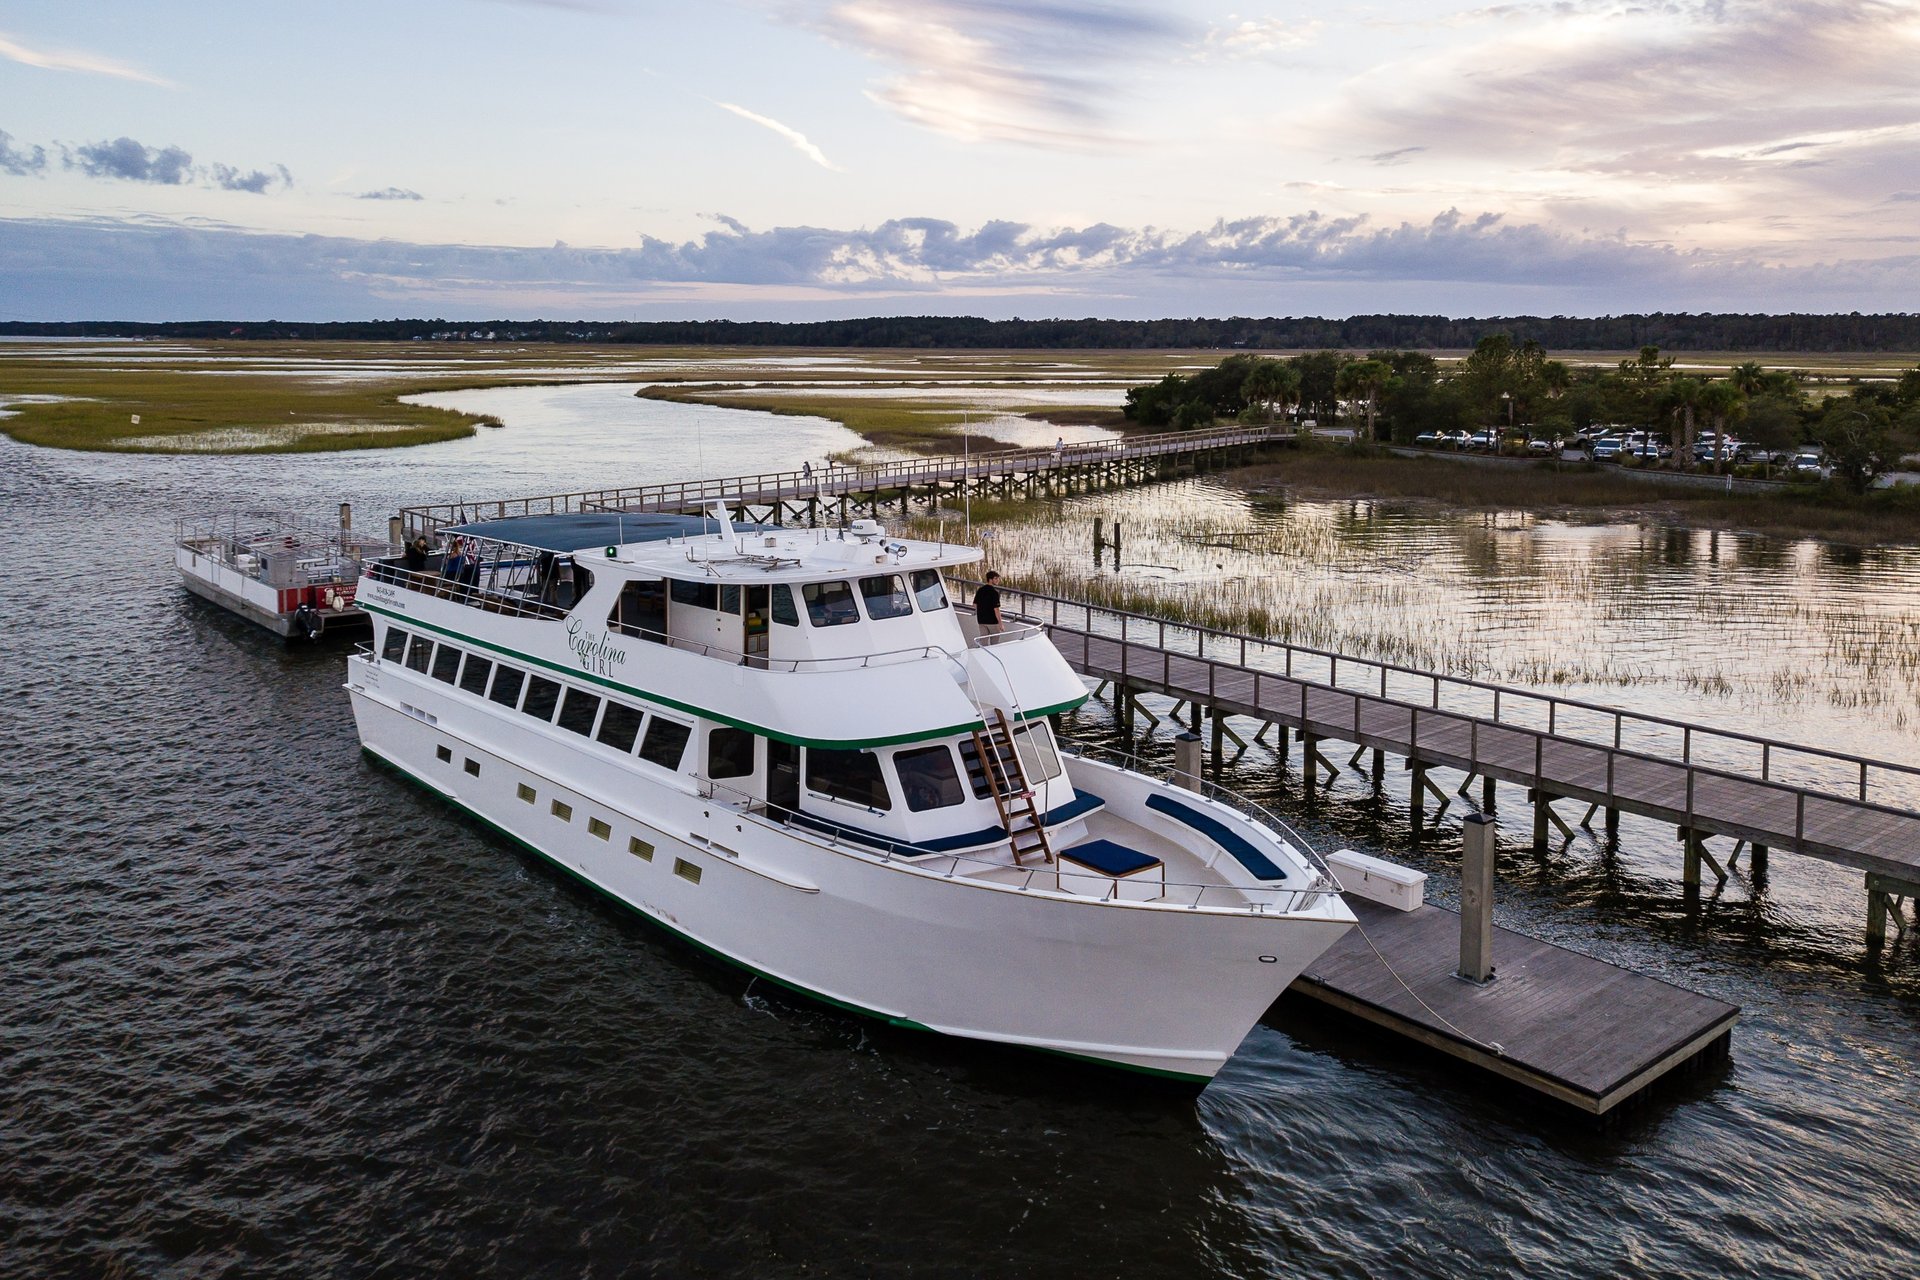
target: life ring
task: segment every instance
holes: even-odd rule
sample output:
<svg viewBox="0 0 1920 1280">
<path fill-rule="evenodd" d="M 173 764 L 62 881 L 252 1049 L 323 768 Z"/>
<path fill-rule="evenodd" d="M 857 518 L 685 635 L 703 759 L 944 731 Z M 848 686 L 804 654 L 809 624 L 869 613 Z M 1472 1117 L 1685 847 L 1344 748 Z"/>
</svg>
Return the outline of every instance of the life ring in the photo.
<svg viewBox="0 0 1920 1280">
<path fill-rule="evenodd" d="M 292 623 L 309 641 L 317 641 L 323 633 L 325 625 L 325 618 L 309 604 L 302 603 L 295 611 L 292 618 Z"/>
</svg>

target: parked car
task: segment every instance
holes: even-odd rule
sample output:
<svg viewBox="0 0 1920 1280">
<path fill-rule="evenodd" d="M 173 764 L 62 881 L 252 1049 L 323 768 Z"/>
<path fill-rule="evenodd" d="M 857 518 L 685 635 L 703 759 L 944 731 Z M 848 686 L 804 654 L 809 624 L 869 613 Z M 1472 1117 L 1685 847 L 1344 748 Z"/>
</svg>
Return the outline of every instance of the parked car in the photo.
<svg viewBox="0 0 1920 1280">
<path fill-rule="evenodd" d="M 1560 453 L 1563 447 L 1563 442 L 1557 438 L 1545 437 L 1535 437 L 1527 440 L 1527 450 L 1531 453 L 1546 455 L 1556 455 Z"/>
<path fill-rule="evenodd" d="M 1423 432 L 1416 436 L 1413 442 L 1416 447 L 1435 448 L 1443 448 L 1450 447 L 1452 443 L 1449 433 L 1445 432 Z"/>
<path fill-rule="evenodd" d="M 1467 447 L 1476 450 L 1492 451 L 1498 447 L 1499 439 L 1497 432 L 1483 430 L 1472 435 L 1467 442 Z"/>
<path fill-rule="evenodd" d="M 1595 441 L 1591 447 L 1590 453 L 1592 458 L 1597 461 L 1618 460 L 1621 456 L 1626 442 L 1619 436 L 1604 436 Z"/>
<path fill-rule="evenodd" d="M 1734 462 L 1747 465 L 1778 462 L 1783 460 L 1783 456 L 1762 445 L 1751 442 L 1741 442 L 1734 451 Z"/>
<path fill-rule="evenodd" d="M 1788 467 L 1796 476 L 1825 478 L 1832 470 L 1825 462 L 1822 453 L 1811 451 L 1804 451 L 1795 455 Z"/>
</svg>

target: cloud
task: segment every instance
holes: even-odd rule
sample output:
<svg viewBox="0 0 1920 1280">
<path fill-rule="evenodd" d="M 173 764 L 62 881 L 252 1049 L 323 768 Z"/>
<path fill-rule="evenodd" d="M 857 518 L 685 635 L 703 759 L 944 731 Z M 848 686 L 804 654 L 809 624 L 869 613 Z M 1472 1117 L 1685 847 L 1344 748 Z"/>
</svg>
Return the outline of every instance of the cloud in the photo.
<svg viewBox="0 0 1920 1280">
<path fill-rule="evenodd" d="M 91 177 L 112 178 L 165 185 L 183 185 L 193 178 L 192 156 L 180 147 L 150 148 L 124 135 L 115 140 L 81 145 L 72 149 L 67 159 L 67 165 Z"/>
<path fill-rule="evenodd" d="M 287 166 L 277 164 L 268 169 L 244 170 L 218 162 L 196 167 L 191 154 L 178 146 L 150 147 L 124 135 L 116 139 L 63 148 L 63 166 L 91 177 L 170 186 L 196 185 L 234 192 L 264 194 L 275 186 L 288 187 L 294 184 Z M 44 149 L 35 147 L 36 158 Z"/>
<path fill-rule="evenodd" d="M 828 160 L 819 147 L 809 141 L 804 134 L 776 120 L 758 114 L 735 104 L 717 101 L 713 103 L 722 109 L 771 131 L 788 141 L 796 150 L 821 167 L 838 172 L 844 171 Z"/>
<path fill-rule="evenodd" d="M 277 181 L 284 186 L 292 186 L 292 176 L 284 165 L 276 165 L 273 171 L 254 170 L 243 173 L 229 166 L 217 163 L 210 166 L 209 173 L 214 184 L 224 190 L 263 194 Z"/>
<path fill-rule="evenodd" d="M 722 215 L 706 235 L 677 242 L 646 238 L 633 247 L 445 245 L 275 234 L 152 222 L 0 220 L 0 277 L 9 280 L 9 311 L 20 318 L 362 317 L 377 314 L 665 316 L 704 314 L 757 318 L 954 311 L 1036 315 L 1053 299 L 1059 315 L 1276 314 L 1437 311 L 1453 314 L 1607 314 L 1649 310 L 1902 311 L 1920 289 L 1920 254 L 1839 259 L 1798 267 L 1773 266 L 1744 255 L 1680 250 L 1614 236 L 1567 235 L 1540 225 L 1447 210 L 1424 221 L 1375 226 L 1363 218 L 1312 214 L 1227 220 L 1187 232 L 1098 224 L 1047 229 L 1002 219 L 967 229 L 940 219 L 902 218 L 859 229 L 793 226 L 757 229 Z"/>
<path fill-rule="evenodd" d="M 11 135 L 0 129 L 0 171 L 15 176 L 24 176 L 43 172 L 48 161 L 45 147 L 36 145 L 29 150 L 19 150 L 14 147 Z"/>
<path fill-rule="evenodd" d="M 1229 15 L 1225 22 L 1208 30 L 1193 56 L 1196 61 L 1209 61 L 1216 57 L 1228 60 L 1266 57 L 1307 46 L 1316 41 L 1325 24 L 1318 19 L 1296 24 L 1279 18 L 1239 19 L 1238 15 Z"/>
<path fill-rule="evenodd" d="M 424 199 L 423 195 L 411 190 L 391 186 L 384 189 L 364 192 L 356 195 L 354 199 L 380 201 L 407 201 L 418 202 Z"/>
<path fill-rule="evenodd" d="M 1407 157 L 1429 150 L 1424 146 L 1408 146 L 1373 154 L 1365 158 L 1372 164 L 1384 166 L 1407 163 Z"/>
<path fill-rule="evenodd" d="M 1189 25 L 1134 6 L 1063 0 L 1029 4 L 1016 0 L 823 0 L 802 7 L 803 21 L 825 35 L 899 71 L 868 91 L 868 98 L 912 123 L 967 141 L 1002 141 L 1046 148 L 1083 149 L 1110 145 L 1119 140 L 1111 122 L 1111 103 L 1123 94 L 1126 77 L 1114 71 L 1119 64 L 1163 56 L 1189 42 L 1195 33 Z"/>
<path fill-rule="evenodd" d="M 110 58 L 78 51 L 37 50 L 24 45 L 4 32 L 0 32 L 0 57 L 29 66 L 46 70 L 80 72 L 130 80 L 167 88 L 175 87 L 172 82 Z"/>
</svg>

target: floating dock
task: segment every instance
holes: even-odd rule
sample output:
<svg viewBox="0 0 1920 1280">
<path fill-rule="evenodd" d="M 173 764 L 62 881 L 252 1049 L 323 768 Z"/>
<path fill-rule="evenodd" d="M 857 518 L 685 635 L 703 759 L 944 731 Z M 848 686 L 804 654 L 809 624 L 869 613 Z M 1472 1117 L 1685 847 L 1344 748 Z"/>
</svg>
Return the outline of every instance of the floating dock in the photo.
<svg viewBox="0 0 1920 1280">
<path fill-rule="evenodd" d="M 1408 912 L 1347 896 L 1360 923 L 1295 981 L 1288 994 L 1312 1000 L 1516 1083 L 1592 1116 L 1604 1116 L 1676 1070 L 1726 1058 L 1737 1007 L 1496 926 L 1493 930 L 1494 979 L 1481 985 L 1456 976 L 1462 934 L 1460 914 L 1430 905 Z"/>
</svg>

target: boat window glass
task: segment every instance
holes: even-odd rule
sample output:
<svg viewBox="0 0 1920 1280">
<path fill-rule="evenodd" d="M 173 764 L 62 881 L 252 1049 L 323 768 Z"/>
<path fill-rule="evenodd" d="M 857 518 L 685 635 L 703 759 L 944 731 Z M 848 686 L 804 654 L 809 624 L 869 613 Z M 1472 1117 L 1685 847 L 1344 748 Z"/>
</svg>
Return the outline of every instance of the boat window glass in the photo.
<svg viewBox="0 0 1920 1280">
<path fill-rule="evenodd" d="M 843 581 L 803 584 L 801 591 L 810 621 L 815 627 L 827 627 L 857 623 L 859 617 L 850 585 Z"/>
<path fill-rule="evenodd" d="M 528 677 L 528 690 L 522 709 L 524 713 L 544 721 L 551 721 L 558 704 L 562 688 L 558 683 L 536 675 Z"/>
<path fill-rule="evenodd" d="M 433 648 L 433 641 L 426 637 L 415 635 L 411 641 L 406 660 L 406 665 L 409 669 L 424 673 L 429 669 L 431 652 Z"/>
<path fill-rule="evenodd" d="M 1062 773 L 1062 767 L 1055 749 L 1048 724 L 1042 722 L 1031 722 L 1015 731 L 1014 737 L 1020 756 L 1021 764 L 1029 782 L 1038 782 L 1052 779 Z"/>
<path fill-rule="evenodd" d="M 389 627 L 386 632 L 381 655 L 383 660 L 397 662 L 401 660 L 408 637 L 408 633 L 396 627 Z"/>
<path fill-rule="evenodd" d="M 918 812 L 961 804 L 965 798 L 950 746 L 940 745 L 898 751 L 892 759 L 909 809 Z"/>
<path fill-rule="evenodd" d="M 591 736 L 601 701 L 599 697 L 581 690 L 569 688 L 566 692 L 558 722 L 560 726 L 582 736 Z"/>
<path fill-rule="evenodd" d="M 433 678 L 451 684 L 456 680 L 463 651 L 442 643 L 437 651 L 431 672 Z"/>
<path fill-rule="evenodd" d="M 961 741 L 959 749 L 962 765 L 970 781 L 975 798 L 985 799 L 993 794 L 989 781 L 982 767 L 979 753 L 973 741 L 969 739 Z M 1003 767 L 1011 762 L 1006 759 L 1007 753 L 1003 748 L 995 747 L 995 751 L 1002 759 Z"/>
<path fill-rule="evenodd" d="M 719 601 L 718 608 L 720 612 L 738 615 L 741 611 L 741 587 L 737 584 L 724 584 L 719 589 Z"/>
<path fill-rule="evenodd" d="M 708 747 L 708 777 L 722 779 L 750 776 L 754 771 L 755 734 L 729 726 L 721 726 L 710 731 Z"/>
<path fill-rule="evenodd" d="M 460 688 L 477 696 L 485 693 L 492 668 L 492 661 L 475 654 L 469 654 L 461 675 Z"/>
<path fill-rule="evenodd" d="M 655 715 L 649 720 L 640 751 L 642 759 L 666 769 L 676 771 L 680 769 L 686 746 L 691 736 L 691 728 L 686 724 Z"/>
<path fill-rule="evenodd" d="M 774 584 L 771 589 L 771 618 L 774 623 L 789 626 L 797 626 L 799 622 L 798 612 L 793 601 L 790 587 L 786 584 Z"/>
<path fill-rule="evenodd" d="M 635 580 L 625 583 L 610 613 L 609 627 L 626 635 L 656 637 L 665 633 L 666 585 L 662 580 Z"/>
<path fill-rule="evenodd" d="M 492 701 L 511 708 L 517 705 L 525 678 L 525 673 L 517 669 L 502 664 L 498 666 L 489 696 Z"/>
<path fill-rule="evenodd" d="M 624 753 L 631 753 L 645 715 L 640 709 L 608 699 L 597 736 L 600 742 Z"/>
<path fill-rule="evenodd" d="M 945 592 L 941 575 L 937 570 L 920 570 L 912 573 L 912 587 L 919 607 L 924 613 L 949 608 L 949 601 Z"/>
<path fill-rule="evenodd" d="M 670 580 L 670 596 L 672 603 L 709 610 L 717 609 L 718 589 L 715 583 Z"/>
<path fill-rule="evenodd" d="M 887 619 L 911 615 L 913 608 L 900 575 L 889 574 L 862 578 L 859 582 L 860 591 L 869 617 L 876 620 Z"/>
<path fill-rule="evenodd" d="M 877 756 L 870 752 L 808 748 L 806 752 L 806 783 L 809 789 L 837 799 L 884 811 L 891 809 L 891 801 Z"/>
<path fill-rule="evenodd" d="M 595 574 L 579 558 L 575 558 L 573 570 L 574 592 L 573 603 L 577 604 L 585 598 L 592 588 Z"/>
</svg>

